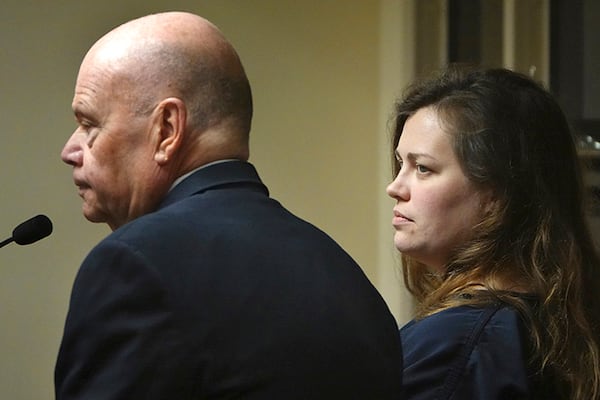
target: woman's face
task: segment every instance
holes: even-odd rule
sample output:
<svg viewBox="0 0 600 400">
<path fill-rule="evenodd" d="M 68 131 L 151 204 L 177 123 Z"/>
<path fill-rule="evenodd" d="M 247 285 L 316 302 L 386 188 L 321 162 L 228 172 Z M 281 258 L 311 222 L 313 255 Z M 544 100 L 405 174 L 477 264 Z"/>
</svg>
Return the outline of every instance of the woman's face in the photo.
<svg viewBox="0 0 600 400">
<path fill-rule="evenodd" d="M 434 272 L 443 272 L 452 252 L 461 244 L 469 238 L 474 226 L 481 220 L 486 204 L 481 203 L 487 198 L 467 179 L 452 149 L 449 134 L 444 132 L 437 114 L 433 108 L 427 107 L 419 110 L 406 120 L 396 151 L 396 156 L 401 167 L 399 173 L 387 188 L 387 194 L 395 200 L 392 223 L 395 229 L 394 242 L 396 247 L 400 252 L 425 264 Z"/>
</svg>

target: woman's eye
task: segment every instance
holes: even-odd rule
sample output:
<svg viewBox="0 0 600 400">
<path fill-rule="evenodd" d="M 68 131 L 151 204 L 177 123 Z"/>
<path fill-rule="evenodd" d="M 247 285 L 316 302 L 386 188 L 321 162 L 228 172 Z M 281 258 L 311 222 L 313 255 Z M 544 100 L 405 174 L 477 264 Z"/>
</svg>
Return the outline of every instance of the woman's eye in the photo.
<svg viewBox="0 0 600 400">
<path fill-rule="evenodd" d="M 418 164 L 417 163 L 416 168 L 419 173 L 426 173 L 430 172 L 430 169 L 425 166 Z"/>
</svg>

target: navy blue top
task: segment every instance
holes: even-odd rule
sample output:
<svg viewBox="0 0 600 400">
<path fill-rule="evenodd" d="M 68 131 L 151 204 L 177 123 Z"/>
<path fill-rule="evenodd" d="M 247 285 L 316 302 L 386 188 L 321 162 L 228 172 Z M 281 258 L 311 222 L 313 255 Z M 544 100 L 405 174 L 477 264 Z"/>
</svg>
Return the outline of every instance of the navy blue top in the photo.
<svg viewBox="0 0 600 400">
<path fill-rule="evenodd" d="M 404 352 L 404 371 L 403 380 L 406 400 L 435 399 L 483 399 L 487 400 L 506 399 L 553 399 L 557 398 L 552 389 L 542 382 L 528 367 L 528 361 L 530 348 L 528 334 L 521 318 L 516 310 L 506 305 L 490 305 L 486 307 L 461 306 L 444 310 L 418 321 L 412 320 L 400 330 Z"/>
</svg>

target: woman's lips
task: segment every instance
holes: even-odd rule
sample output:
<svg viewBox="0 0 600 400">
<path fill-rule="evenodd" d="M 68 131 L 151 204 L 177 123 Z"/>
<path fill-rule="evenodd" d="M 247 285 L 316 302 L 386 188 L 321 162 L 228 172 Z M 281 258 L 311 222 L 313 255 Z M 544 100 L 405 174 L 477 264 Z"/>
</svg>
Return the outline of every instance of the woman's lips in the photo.
<svg viewBox="0 0 600 400">
<path fill-rule="evenodd" d="M 392 225 L 396 226 L 404 224 L 413 222 L 413 220 L 407 217 L 403 214 L 397 210 L 393 210 L 393 214 Z"/>
</svg>

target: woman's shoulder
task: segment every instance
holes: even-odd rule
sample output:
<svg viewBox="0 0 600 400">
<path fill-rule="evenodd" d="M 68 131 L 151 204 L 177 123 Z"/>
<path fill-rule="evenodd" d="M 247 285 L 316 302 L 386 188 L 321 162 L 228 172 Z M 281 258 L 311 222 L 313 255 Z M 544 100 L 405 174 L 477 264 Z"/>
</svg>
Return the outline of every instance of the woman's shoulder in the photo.
<svg viewBox="0 0 600 400">
<path fill-rule="evenodd" d="M 459 339 L 460 343 L 464 337 L 476 333 L 477 329 L 482 330 L 518 330 L 522 329 L 522 321 L 517 311 L 513 308 L 507 305 L 501 304 L 491 304 L 486 306 L 462 306 L 454 307 L 443 310 L 419 320 L 413 320 L 402 327 L 400 331 L 402 336 L 408 338 L 415 337 L 422 341 L 424 335 L 434 338 L 439 337 L 447 341 L 453 338 Z"/>
<path fill-rule="evenodd" d="M 526 363 L 527 356 L 526 336 L 519 313 L 512 307 L 501 304 L 491 304 L 483 307 L 461 306 L 447 309 L 422 319 L 411 321 L 401 329 L 401 333 L 404 356 L 404 377 L 405 387 L 410 399 L 425 398 L 442 393 L 459 393 L 469 396 L 475 392 L 479 393 L 484 392 L 491 395 L 494 390 L 507 390 L 515 394 L 515 398 L 528 390 Z M 507 375 L 510 381 L 501 382 Z"/>
<path fill-rule="evenodd" d="M 506 348 L 513 349 L 522 342 L 525 331 L 523 322 L 517 311 L 510 306 L 499 304 L 493 304 L 482 307 L 462 306 L 450 308 L 431 315 L 419 320 L 414 320 L 405 325 L 400 331 L 405 351 L 405 365 L 422 360 L 425 356 L 430 357 L 437 353 L 446 360 L 450 360 L 460 352 L 473 350 L 481 344 L 489 351 L 501 351 Z M 469 346 L 472 348 L 464 350 L 463 346 Z"/>
</svg>

